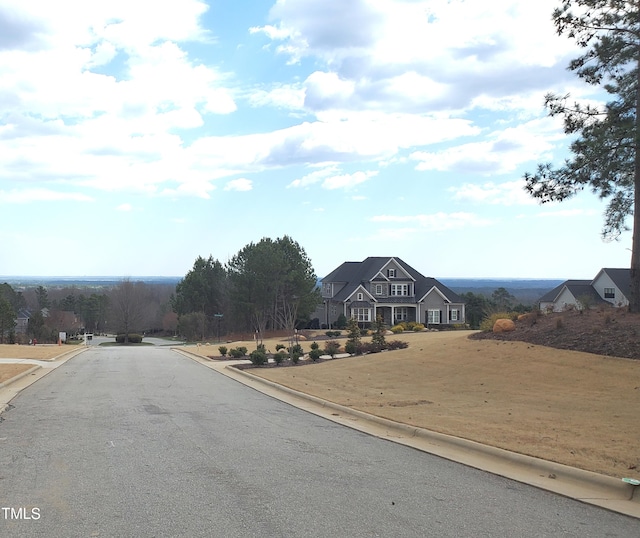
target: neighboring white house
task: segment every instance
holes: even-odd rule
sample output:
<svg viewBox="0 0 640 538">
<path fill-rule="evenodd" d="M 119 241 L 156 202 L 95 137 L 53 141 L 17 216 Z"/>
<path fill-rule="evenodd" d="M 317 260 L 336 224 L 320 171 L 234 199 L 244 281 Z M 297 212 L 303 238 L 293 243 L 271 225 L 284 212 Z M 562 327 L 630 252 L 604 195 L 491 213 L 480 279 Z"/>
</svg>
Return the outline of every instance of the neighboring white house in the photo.
<svg viewBox="0 0 640 538">
<path fill-rule="evenodd" d="M 608 303 L 616 307 L 627 306 L 629 302 L 628 297 L 630 290 L 630 269 L 602 268 L 593 280 L 568 280 L 544 295 L 539 302 L 540 310 L 558 312 L 570 308 L 583 309 L 586 303 L 591 304 Z"/>
</svg>

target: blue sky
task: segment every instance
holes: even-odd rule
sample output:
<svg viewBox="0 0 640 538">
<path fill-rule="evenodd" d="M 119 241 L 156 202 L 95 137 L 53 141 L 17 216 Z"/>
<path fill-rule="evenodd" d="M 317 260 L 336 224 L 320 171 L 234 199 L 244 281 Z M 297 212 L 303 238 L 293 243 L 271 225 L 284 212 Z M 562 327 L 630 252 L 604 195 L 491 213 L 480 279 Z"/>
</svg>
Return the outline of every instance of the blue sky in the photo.
<svg viewBox="0 0 640 538">
<path fill-rule="evenodd" d="M 184 276 L 198 256 L 212 256 L 224 263 L 249 242 L 289 235 L 303 246 L 320 278 L 344 261 L 358 261 L 370 256 L 398 256 L 429 277 L 593 278 L 600 267 L 629 267 L 631 233 L 623 234 L 618 242 L 606 243 L 600 239 L 605 203 L 588 191 L 562 204 L 540 205 L 524 193 L 522 176 L 539 162 L 562 163 L 568 143 L 559 120 L 546 117 L 543 96 L 550 91 L 592 100 L 598 97 L 565 69 L 576 53 L 573 42 L 555 35 L 551 14 L 558 0 L 473 2 L 457 0 L 268 0 L 132 0 L 0 0 L 0 275 L 141 276 Z"/>
</svg>

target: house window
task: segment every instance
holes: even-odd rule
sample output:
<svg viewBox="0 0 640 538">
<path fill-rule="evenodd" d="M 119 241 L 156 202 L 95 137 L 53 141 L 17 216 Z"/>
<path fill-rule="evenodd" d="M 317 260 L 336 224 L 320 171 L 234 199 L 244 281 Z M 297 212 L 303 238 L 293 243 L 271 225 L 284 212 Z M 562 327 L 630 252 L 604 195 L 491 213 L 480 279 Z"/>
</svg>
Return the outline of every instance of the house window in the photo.
<svg viewBox="0 0 640 538">
<path fill-rule="evenodd" d="M 326 296 L 330 296 L 331 294 L 331 283 L 324 283 L 323 286 L 323 294 Z"/>
<path fill-rule="evenodd" d="M 408 308 L 406 307 L 400 307 L 395 309 L 395 320 L 396 322 L 409 320 L 408 319 Z"/>
<path fill-rule="evenodd" d="M 331 315 L 333 316 L 337 315 L 337 310 L 336 305 L 331 305 L 330 310 Z"/>
<path fill-rule="evenodd" d="M 394 269 L 388 269 L 387 272 L 387 276 L 390 278 L 395 278 L 396 276 L 396 270 Z"/>
<path fill-rule="evenodd" d="M 359 322 L 371 322 L 371 309 L 367 308 L 351 308 L 352 317 Z"/>
<path fill-rule="evenodd" d="M 381 284 L 376 284 L 375 287 L 375 294 L 378 295 L 382 295 L 383 293 L 383 288 Z"/>
<path fill-rule="evenodd" d="M 428 323 L 431 324 L 439 324 L 440 322 L 440 310 L 434 310 L 430 309 L 429 311 L 428 309 Z"/>
<path fill-rule="evenodd" d="M 362 301 L 363 299 L 363 295 L 362 293 L 358 293 L 357 295 L 357 299 L 358 301 Z"/>
<path fill-rule="evenodd" d="M 607 299 L 615 299 L 615 288 L 604 288 L 604 298 Z"/>
<path fill-rule="evenodd" d="M 409 287 L 408 284 L 392 284 L 391 287 L 391 295 L 394 296 L 407 296 L 409 295 L 408 291 Z"/>
<path fill-rule="evenodd" d="M 459 310 L 455 309 L 451 309 L 449 313 L 450 317 L 450 321 L 459 321 Z"/>
</svg>

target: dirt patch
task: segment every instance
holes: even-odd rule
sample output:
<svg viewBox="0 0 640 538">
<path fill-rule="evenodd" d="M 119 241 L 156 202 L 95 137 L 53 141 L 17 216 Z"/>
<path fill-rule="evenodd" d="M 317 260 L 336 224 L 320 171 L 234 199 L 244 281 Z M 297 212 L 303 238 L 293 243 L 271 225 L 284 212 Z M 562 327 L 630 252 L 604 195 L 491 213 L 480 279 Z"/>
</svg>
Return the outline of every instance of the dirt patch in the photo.
<svg viewBox="0 0 640 538">
<path fill-rule="evenodd" d="M 472 339 L 469 332 L 406 334 L 400 337 L 410 343 L 409 349 L 337 360 L 291 368 L 253 369 L 252 373 L 294 389 L 385 418 L 612 476 L 640 478 L 640 430 L 637 426 L 640 413 L 640 362 L 567 350 L 560 350 L 517 341 Z"/>
<path fill-rule="evenodd" d="M 16 363 L 10 364 L 0 364 L 0 384 L 5 382 L 14 377 L 34 367 L 34 364 Z"/>
</svg>

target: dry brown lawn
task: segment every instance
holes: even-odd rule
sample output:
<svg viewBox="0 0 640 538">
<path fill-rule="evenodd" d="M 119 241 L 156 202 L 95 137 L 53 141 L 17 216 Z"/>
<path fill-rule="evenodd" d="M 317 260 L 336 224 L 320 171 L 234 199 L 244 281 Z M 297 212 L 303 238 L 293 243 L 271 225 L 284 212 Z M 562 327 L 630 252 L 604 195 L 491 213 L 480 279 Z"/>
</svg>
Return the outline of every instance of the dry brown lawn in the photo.
<svg viewBox="0 0 640 538">
<path fill-rule="evenodd" d="M 52 359 L 66 352 L 77 347 L 66 345 L 61 346 L 53 344 L 47 345 L 39 345 L 35 346 L 10 344 L 0 344 L 0 359 L 6 358 L 17 359 L 28 359 L 45 360 Z"/>
<path fill-rule="evenodd" d="M 18 375 L 34 367 L 34 364 L 16 363 L 11 364 L 0 364 L 0 384 L 1 384 Z"/>
<path fill-rule="evenodd" d="M 640 477 L 640 361 L 601 356 L 587 353 L 555 349 L 521 342 L 468 339 L 469 332 L 422 332 L 399 336 L 410 344 L 408 349 L 287 368 L 256 368 L 252 373 L 294 389 L 385 418 L 616 477 Z"/>
<path fill-rule="evenodd" d="M 0 344 L 0 359 L 8 358 L 13 359 L 28 359 L 45 360 L 52 359 L 70 350 L 70 346 L 46 345 L 29 346 L 27 345 L 16 345 Z M 13 377 L 33 367 L 32 363 L 8 363 L 0 364 L 0 383 L 4 383 Z"/>
</svg>

